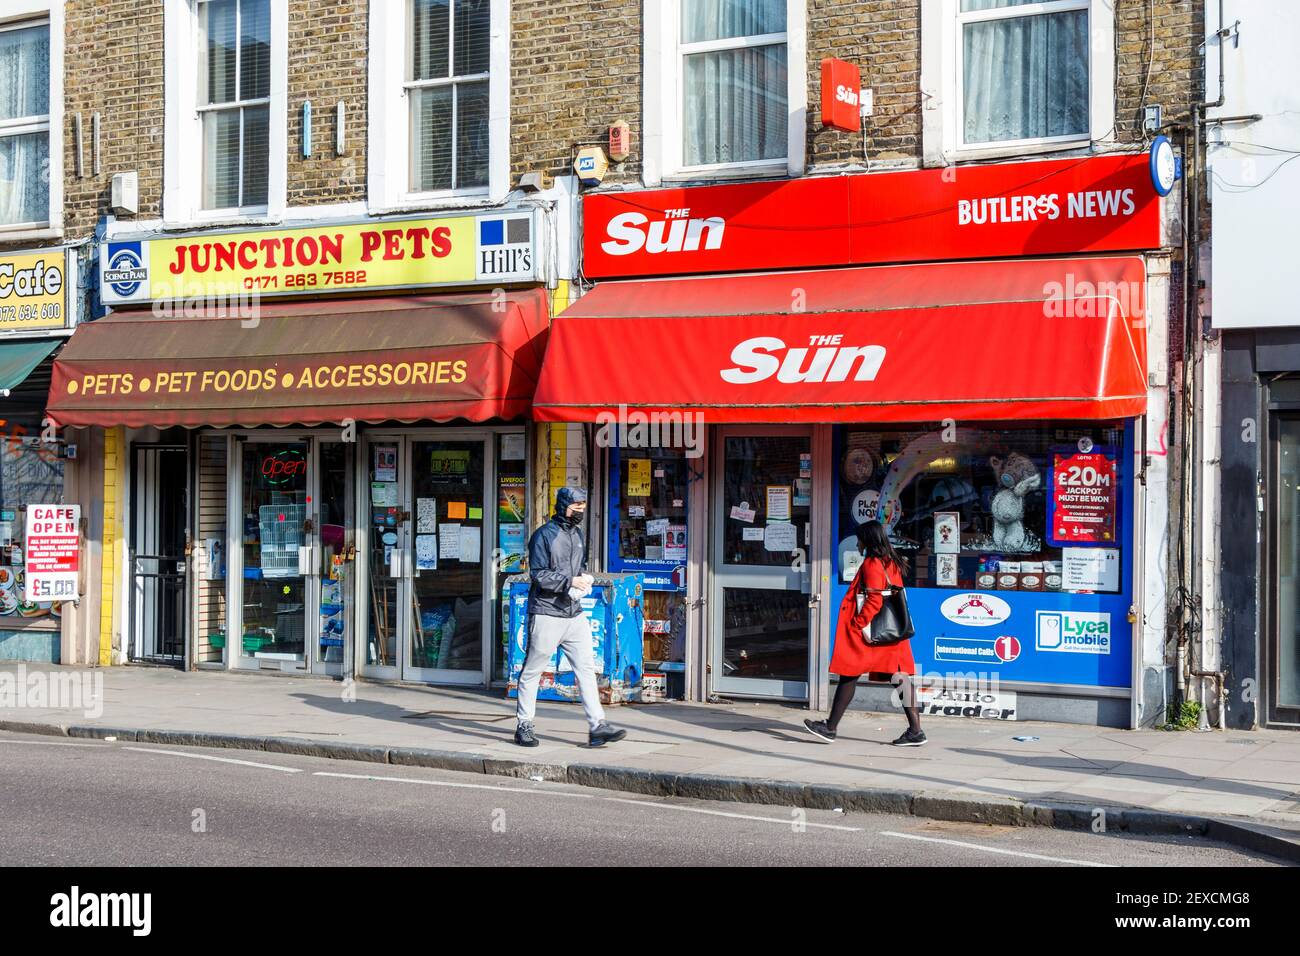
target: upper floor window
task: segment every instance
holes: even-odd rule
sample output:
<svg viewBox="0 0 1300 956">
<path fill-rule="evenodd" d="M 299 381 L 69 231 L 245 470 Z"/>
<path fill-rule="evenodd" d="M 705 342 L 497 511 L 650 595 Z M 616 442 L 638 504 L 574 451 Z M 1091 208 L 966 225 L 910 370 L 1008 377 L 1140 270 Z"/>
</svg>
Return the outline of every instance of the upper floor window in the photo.
<svg viewBox="0 0 1300 956">
<path fill-rule="evenodd" d="M 164 0 L 164 86 L 165 122 L 163 220 L 177 224 L 237 219 L 278 219 L 283 216 L 287 191 L 288 86 L 287 73 L 288 0 Z"/>
<path fill-rule="evenodd" d="M 682 0 L 679 51 L 682 96 L 682 162 L 685 168 L 786 160 L 788 145 L 788 55 L 785 0 L 760 0 L 750 3 L 737 3 L 732 0 Z"/>
<path fill-rule="evenodd" d="M 922 88 L 925 95 L 926 156 L 929 161 L 1077 147 L 1113 134 L 1113 11 L 1109 0 L 939 0 L 922 6 Z"/>
<path fill-rule="evenodd" d="M 488 188 L 489 131 L 490 45 L 491 14 L 489 0 L 412 0 L 411 75 L 405 86 L 410 100 L 411 121 L 411 192 L 418 193 L 458 189 Z"/>
<path fill-rule="evenodd" d="M 803 0 L 668 0 L 645 8 L 645 136 L 644 177 L 651 184 L 661 177 L 702 178 L 803 171 L 805 87 L 805 14 Z"/>
<path fill-rule="evenodd" d="M 961 0 L 959 26 L 961 33 L 962 145 L 1012 141 L 1087 137 L 1088 131 L 1088 0 L 1034 3 L 1033 12 L 1018 10 L 1031 0 Z"/>
<path fill-rule="evenodd" d="M 207 210 L 266 206 L 268 197 L 270 78 L 270 0 L 199 0 L 199 44 L 198 109 L 202 119 L 203 161 L 202 207 Z"/>
<path fill-rule="evenodd" d="M 24 22 L 0 27 L 0 226 L 46 227 L 50 220 L 50 136 L 51 66 L 50 23 Z"/>
</svg>

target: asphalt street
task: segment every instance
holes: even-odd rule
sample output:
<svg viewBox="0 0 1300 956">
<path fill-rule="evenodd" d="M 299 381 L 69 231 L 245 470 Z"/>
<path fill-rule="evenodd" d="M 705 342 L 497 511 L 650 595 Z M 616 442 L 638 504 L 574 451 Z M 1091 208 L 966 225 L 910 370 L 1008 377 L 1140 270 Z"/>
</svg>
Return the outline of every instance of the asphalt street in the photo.
<svg viewBox="0 0 1300 956">
<path fill-rule="evenodd" d="M 0 866 L 18 865 L 577 865 L 1128 866 L 1231 866 L 1276 865 L 1243 851 L 1191 837 L 1142 837 L 949 823 L 902 816 L 870 815 L 648 797 L 545 782 L 250 751 L 201 749 L 103 741 L 78 741 L 0 733 Z"/>
</svg>

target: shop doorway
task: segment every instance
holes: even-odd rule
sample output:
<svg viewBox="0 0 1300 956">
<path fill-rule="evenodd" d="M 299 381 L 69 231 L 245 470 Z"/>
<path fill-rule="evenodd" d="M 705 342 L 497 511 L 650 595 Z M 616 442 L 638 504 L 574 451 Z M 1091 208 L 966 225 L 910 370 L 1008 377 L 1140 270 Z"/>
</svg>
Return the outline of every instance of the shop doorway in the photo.
<svg viewBox="0 0 1300 956">
<path fill-rule="evenodd" d="M 803 427 L 750 427 L 719 428 L 716 438 L 711 565 L 711 686 L 717 693 L 800 700 L 808 699 L 812 615 L 809 553 L 812 474 L 812 429 Z"/>
<path fill-rule="evenodd" d="M 353 443 L 308 435 L 248 434 L 236 440 L 237 455 L 231 470 L 235 541 L 230 542 L 230 580 L 239 584 L 230 601 L 232 623 L 228 633 L 240 635 L 236 648 L 235 667 L 340 676 L 346 672 L 346 654 L 350 643 L 352 599 L 352 560 L 355 555 L 352 513 Z"/>
<path fill-rule="evenodd" d="M 1272 417 L 1270 493 L 1271 555 L 1269 625 L 1264 657 L 1266 721 L 1271 724 L 1300 725 L 1300 413 L 1275 413 Z"/>
<path fill-rule="evenodd" d="M 131 584 L 129 660 L 140 662 L 163 663 L 179 666 L 184 662 L 186 629 L 187 503 L 187 451 L 184 445 L 136 444 L 132 446 L 132 520 L 129 561 Z"/>
<path fill-rule="evenodd" d="M 448 684 L 486 685 L 504 678 L 505 660 L 499 598 L 504 578 L 522 569 L 527 509 L 527 463 L 523 431 L 445 429 L 369 436 L 365 453 L 369 469 L 368 508 L 364 563 L 365 641 L 361 672 L 366 676 Z"/>
</svg>

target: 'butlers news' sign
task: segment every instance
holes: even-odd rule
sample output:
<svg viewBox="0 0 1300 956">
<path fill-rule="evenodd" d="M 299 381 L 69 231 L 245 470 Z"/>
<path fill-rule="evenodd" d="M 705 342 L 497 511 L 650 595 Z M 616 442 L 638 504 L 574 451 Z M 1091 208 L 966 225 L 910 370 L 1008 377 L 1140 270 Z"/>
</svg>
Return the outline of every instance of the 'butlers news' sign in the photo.
<svg viewBox="0 0 1300 956">
<path fill-rule="evenodd" d="M 1150 183 L 1148 156 L 1144 154 L 803 179 L 799 180 L 597 194 L 584 199 L 584 273 L 593 278 L 701 273 L 1143 250 L 1161 245 L 1159 200 Z"/>
</svg>

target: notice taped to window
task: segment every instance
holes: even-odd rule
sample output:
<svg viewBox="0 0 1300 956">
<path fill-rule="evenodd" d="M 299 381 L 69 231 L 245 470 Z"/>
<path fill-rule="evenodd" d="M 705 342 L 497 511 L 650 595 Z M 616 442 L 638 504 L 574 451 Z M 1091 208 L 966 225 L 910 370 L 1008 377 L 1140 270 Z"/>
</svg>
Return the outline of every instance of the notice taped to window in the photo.
<svg viewBox="0 0 1300 956">
<path fill-rule="evenodd" d="M 80 505 L 29 505 L 27 509 L 24 587 L 25 600 L 30 603 L 76 600 L 78 593 Z"/>
<path fill-rule="evenodd" d="M 1062 550 L 1062 589 L 1066 591 L 1119 592 L 1120 552 L 1114 548 L 1095 548 L 1071 547 Z"/>
</svg>

